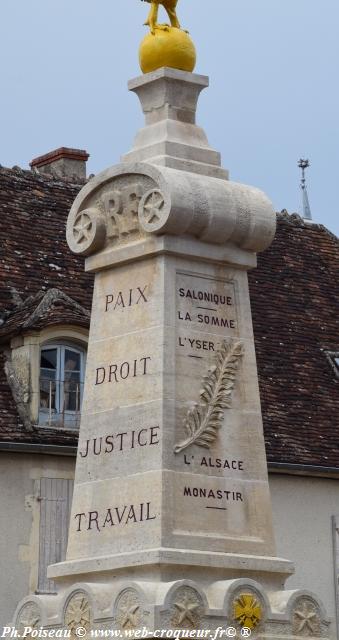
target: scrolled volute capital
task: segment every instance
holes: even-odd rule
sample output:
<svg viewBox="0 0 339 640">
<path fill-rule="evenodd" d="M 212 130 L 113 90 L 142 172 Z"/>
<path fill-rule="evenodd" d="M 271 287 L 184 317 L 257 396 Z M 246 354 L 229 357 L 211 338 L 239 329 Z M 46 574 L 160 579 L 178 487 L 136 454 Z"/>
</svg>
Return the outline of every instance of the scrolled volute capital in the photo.
<svg viewBox="0 0 339 640">
<path fill-rule="evenodd" d="M 253 253 L 264 250 L 271 244 L 275 234 L 276 218 L 273 206 L 264 193 L 255 188 L 224 180 L 146 163 L 125 164 L 111 168 L 97 175 L 81 190 L 72 207 L 67 224 L 67 238 L 70 249 L 75 253 L 87 256 L 144 239 L 152 235 L 189 236 L 212 245 L 231 245 Z"/>
</svg>

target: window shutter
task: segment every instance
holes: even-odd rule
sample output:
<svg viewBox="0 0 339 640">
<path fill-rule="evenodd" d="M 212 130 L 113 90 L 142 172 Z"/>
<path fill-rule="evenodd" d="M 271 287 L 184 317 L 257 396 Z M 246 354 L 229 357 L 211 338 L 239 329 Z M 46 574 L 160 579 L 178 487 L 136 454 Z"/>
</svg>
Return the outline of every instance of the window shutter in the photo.
<svg viewBox="0 0 339 640">
<path fill-rule="evenodd" d="M 333 529 L 333 537 L 334 559 L 334 576 L 335 584 L 336 606 L 336 616 L 337 620 L 338 638 L 339 636 L 339 516 L 333 516 L 332 520 L 333 524 L 332 531 Z"/>
<path fill-rule="evenodd" d="M 66 555 L 69 521 L 74 481 L 63 479 L 41 478 L 40 483 L 40 517 L 39 558 L 38 593 L 56 593 L 55 583 L 47 578 L 47 569 L 50 564 L 54 564 L 64 560 Z"/>
</svg>

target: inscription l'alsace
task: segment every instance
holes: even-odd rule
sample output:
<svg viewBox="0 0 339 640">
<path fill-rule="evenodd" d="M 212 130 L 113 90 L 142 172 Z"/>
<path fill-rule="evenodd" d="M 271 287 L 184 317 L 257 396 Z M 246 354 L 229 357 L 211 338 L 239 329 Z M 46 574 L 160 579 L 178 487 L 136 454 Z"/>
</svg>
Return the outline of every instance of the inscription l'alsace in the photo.
<svg viewBox="0 0 339 640">
<path fill-rule="evenodd" d="M 151 521 L 156 519 L 156 515 L 152 515 L 152 510 L 150 501 L 136 505 L 133 504 L 121 506 L 117 506 L 109 508 L 102 513 L 96 510 L 76 514 L 74 518 L 77 522 L 77 532 L 80 532 L 84 530 L 93 530 L 100 532 L 107 527 L 120 526 L 125 526 L 134 523 Z"/>
</svg>

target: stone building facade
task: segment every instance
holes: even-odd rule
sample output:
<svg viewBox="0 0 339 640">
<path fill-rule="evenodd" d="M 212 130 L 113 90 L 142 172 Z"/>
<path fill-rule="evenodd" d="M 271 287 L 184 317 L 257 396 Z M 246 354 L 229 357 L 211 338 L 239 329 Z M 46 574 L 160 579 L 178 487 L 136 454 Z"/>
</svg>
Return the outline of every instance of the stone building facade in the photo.
<svg viewBox="0 0 339 640">
<path fill-rule="evenodd" d="M 55 585 L 46 575 L 47 566 L 63 559 L 65 553 L 83 385 L 93 281 L 92 275 L 84 273 L 83 259 L 71 254 L 66 244 L 65 233 L 66 220 L 71 204 L 85 181 L 86 152 L 62 149 L 33 161 L 31 171 L 0 168 L 0 459 L 1 490 L 0 551 L 3 569 L 0 584 L 0 624 L 11 620 L 17 602 L 28 593 L 53 593 Z M 288 582 L 290 588 L 302 584 L 322 598 L 332 618 L 338 617 L 339 543 L 339 455 L 338 390 L 339 368 L 338 311 L 338 240 L 322 226 L 283 212 L 279 214 L 277 235 L 271 247 L 258 257 L 258 268 L 250 273 L 251 300 L 275 530 L 279 555 L 296 562 L 296 573 Z"/>
</svg>

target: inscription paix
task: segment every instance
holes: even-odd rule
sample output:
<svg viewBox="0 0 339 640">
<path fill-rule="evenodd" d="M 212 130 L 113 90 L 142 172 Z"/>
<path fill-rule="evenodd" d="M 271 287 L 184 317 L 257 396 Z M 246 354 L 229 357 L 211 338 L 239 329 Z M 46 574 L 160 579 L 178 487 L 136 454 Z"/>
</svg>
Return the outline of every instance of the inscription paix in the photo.
<svg viewBox="0 0 339 640">
<path fill-rule="evenodd" d="M 121 363 L 116 363 L 96 368 L 95 381 L 95 385 L 101 385 L 105 383 L 118 383 L 126 380 L 129 378 L 134 378 L 147 375 L 149 372 L 149 365 L 152 359 L 150 356 L 139 358 L 131 361 L 125 361 Z"/>
<path fill-rule="evenodd" d="M 143 304 L 148 302 L 148 294 L 147 292 L 148 288 L 147 284 L 142 287 L 138 287 L 131 289 L 125 290 L 121 290 L 117 292 L 113 292 L 105 296 L 105 302 L 104 304 L 105 312 L 115 311 L 118 309 L 122 309 Z"/>
<path fill-rule="evenodd" d="M 135 429 L 129 432 L 120 432 L 86 440 L 83 448 L 79 447 L 79 454 L 81 458 L 86 458 L 91 455 L 97 456 L 128 451 L 142 447 L 158 445 L 160 443 L 159 436 L 160 426 Z"/>
</svg>

